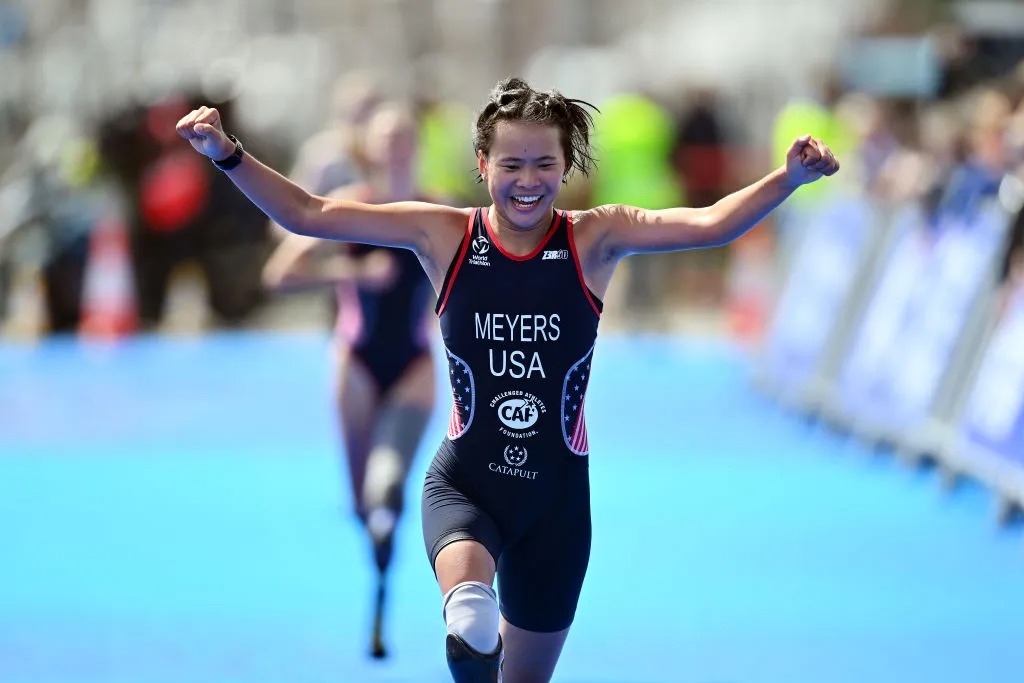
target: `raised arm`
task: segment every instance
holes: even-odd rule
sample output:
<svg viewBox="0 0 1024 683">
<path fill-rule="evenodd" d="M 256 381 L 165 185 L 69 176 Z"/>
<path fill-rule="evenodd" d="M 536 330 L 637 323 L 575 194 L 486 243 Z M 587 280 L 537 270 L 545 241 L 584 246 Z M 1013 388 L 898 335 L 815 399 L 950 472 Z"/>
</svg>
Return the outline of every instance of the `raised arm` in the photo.
<svg viewBox="0 0 1024 683">
<path fill-rule="evenodd" d="M 737 238 L 753 227 L 784 201 L 797 187 L 838 171 L 840 165 L 826 145 L 805 135 L 794 142 L 787 155 L 786 164 L 757 182 L 722 199 L 710 207 L 649 210 L 621 205 L 608 205 L 574 214 L 574 236 L 581 262 L 583 275 L 588 287 L 600 297 L 604 297 L 619 259 L 629 254 L 663 252 L 723 245 Z"/>
<path fill-rule="evenodd" d="M 618 206 L 600 207 L 594 211 L 601 217 L 595 221 L 603 247 L 613 257 L 634 253 L 653 253 L 724 245 L 739 237 L 752 228 L 783 202 L 800 186 L 837 172 L 840 164 L 825 144 L 808 135 L 795 140 L 788 153 L 785 164 L 758 181 L 725 197 L 711 206 L 699 208 L 674 208 L 662 210 L 644 210 L 636 207 Z"/>
<path fill-rule="evenodd" d="M 356 280 L 358 273 L 359 264 L 357 259 L 339 251 L 340 245 L 302 236 L 289 234 L 283 238 L 269 257 L 262 271 L 262 281 L 265 289 L 276 292 L 289 292 L 324 287 L 348 280 Z M 325 245 L 333 248 L 330 253 L 323 253 Z"/>
<path fill-rule="evenodd" d="M 466 220 L 464 212 L 449 207 L 421 202 L 408 202 L 374 205 L 343 199 L 327 198 L 313 195 L 248 154 L 243 152 L 242 162 L 225 172 L 235 185 L 272 220 L 287 230 L 300 235 L 352 242 L 409 248 L 433 261 L 443 256 L 453 235 L 457 243 Z M 224 133 L 219 112 L 214 108 L 200 107 L 182 118 L 175 128 L 196 150 L 213 160 L 227 160 L 236 150 L 236 144 Z M 438 232 L 442 234 L 440 250 L 437 243 Z"/>
<path fill-rule="evenodd" d="M 397 274 L 397 265 L 391 253 L 385 249 L 373 249 L 363 255 L 355 255 L 347 251 L 343 245 L 297 235 L 287 235 L 269 257 L 262 271 L 262 281 L 265 288 L 275 292 L 291 292 L 324 287 L 346 282 L 374 291 L 382 291 L 391 286 Z"/>
</svg>

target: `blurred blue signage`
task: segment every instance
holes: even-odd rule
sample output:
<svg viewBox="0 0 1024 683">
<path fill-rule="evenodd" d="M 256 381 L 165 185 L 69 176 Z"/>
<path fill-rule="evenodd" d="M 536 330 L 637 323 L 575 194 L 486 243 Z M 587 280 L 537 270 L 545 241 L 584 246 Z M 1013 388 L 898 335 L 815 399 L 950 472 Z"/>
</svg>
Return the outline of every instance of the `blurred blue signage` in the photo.
<svg viewBox="0 0 1024 683">
<path fill-rule="evenodd" d="M 874 226 L 874 217 L 867 203 L 859 199 L 845 198 L 830 202 L 810 217 L 786 283 L 774 314 L 772 327 L 767 337 L 762 362 L 773 383 L 794 387 L 808 381 L 821 362 L 831 335 L 846 306 Z"/>
<path fill-rule="evenodd" d="M 845 406 L 866 422 L 901 430 L 928 417 L 934 398 L 982 288 L 987 286 L 1008 222 L 1007 213 L 993 202 L 970 214 L 951 211 L 940 216 L 936 227 L 930 230 L 920 226 L 906 233 L 894 252 L 844 371 L 841 387 Z"/>
<path fill-rule="evenodd" d="M 934 247 L 933 236 L 929 231 L 920 212 L 909 210 L 899 214 L 891 228 L 897 232 L 893 248 L 887 256 L 883 271 L 869 302 L 860 325 L 856 331 L 838 380 L 837 394 L 844 413 L 851 414 L 866 414 L 882 400 L 888 370 L 898 362 L 895 344 L 908 313 L 917 285 L 923 278 Z"/>
<path fill-rule="evenodd" d="M 970 395 L 963 427 L 965 440 L 970 444 L 1014 461 L 1024 468 L 1024 284 L 1012 293 L 987 348 Z M 968 447 L 966 455 L 971 455 Z"/>
</svg>

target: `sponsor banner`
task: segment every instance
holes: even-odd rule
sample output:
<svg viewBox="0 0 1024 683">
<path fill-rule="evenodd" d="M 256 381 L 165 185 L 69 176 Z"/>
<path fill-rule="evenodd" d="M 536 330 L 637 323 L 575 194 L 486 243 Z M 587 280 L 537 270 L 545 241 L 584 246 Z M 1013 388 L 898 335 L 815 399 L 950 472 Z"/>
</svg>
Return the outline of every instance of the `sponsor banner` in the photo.
<svg viewBox="0 0 1024 683">
<path fill-rule="evenodd" d="M 1024 468 L 1024 285 L 1020 285 L 1012 295 L 997 324 L 992 337 L 985 350 L 979 371 L 972 386 L 962 429 L 964 439 L 968 444 L 980 447 L 1014 462 Z M 965 456 L 969 457 L 971 449 L 967 447 Z"/>
<path fill-rule="evenodd" d="M 805 232 L 774 314 L 772 326 L 767 335 L 762 360 L 762 367 L 774 385 L 798 386 L 806 382 L 819 366 L 830 338 L 852 294 L 852 288 L 872 236 L 875 217 L 867 202 L 852 197 L 831 203 L 815 215 Z"/>
<path fill-rule="evenodd" d="M 928 414 L 961 337 L 970 322 L 972 307 L 977 304 L 983 288 L 991 286 L 992 271 L 1002 246 L 1008 216 L 999 208 L 993 207 L 968 223 L 952 221 L 941 234 L 935 245 L 928 277 L 918 283 L 914 293 L 915 297 L 895 345 L 894 364 L 887 373 L 886 395 L 893 410 L 887 414 L 895 418 L 924 419 Z"/>
<path fill-rule="evenodd" d="M 857 414 L 868 410 L 877 397 L 886 370 L 892 363 L 893 345 L 911 303 L 915 286 L 926 270 L 933 246 L 933 239 L 920 213 L 911 210 L 900 214 L 892 227 L 897 233 L 893 246 L 886 258 L 881 275 L 854 336 L 838 379 L 837 394 L 844 411 L 848 414 Z"/>
</svg>

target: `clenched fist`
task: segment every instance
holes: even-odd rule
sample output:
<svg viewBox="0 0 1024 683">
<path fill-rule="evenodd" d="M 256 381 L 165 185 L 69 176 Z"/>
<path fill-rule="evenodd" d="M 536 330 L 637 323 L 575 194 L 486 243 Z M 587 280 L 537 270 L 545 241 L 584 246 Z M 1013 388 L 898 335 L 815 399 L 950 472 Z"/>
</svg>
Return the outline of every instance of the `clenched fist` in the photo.
<svg viewBox="0 0 1024 683">
<path fill-rule="evenodd" d="M 235 148 L 235 143 L 230 140 L 223 129 L 220 114 L 216 108 L 203 106 L 192 111 L 177 122 L 176 129 L 179 135 L 190 142 L 193 148 L 210 159 L 221 160 L 232 154 Z"/>
<path fill-rule="evenodd" d="M 839 163 L 831 151 L 825 144 L 809 135 L 805 135 L 797 139 L 792 145 L 786 155 L 786 172 L 794 187 L 813 182 L 824 176 L 830 176 L 836 173 L 840 167 Z"/>
</svg>

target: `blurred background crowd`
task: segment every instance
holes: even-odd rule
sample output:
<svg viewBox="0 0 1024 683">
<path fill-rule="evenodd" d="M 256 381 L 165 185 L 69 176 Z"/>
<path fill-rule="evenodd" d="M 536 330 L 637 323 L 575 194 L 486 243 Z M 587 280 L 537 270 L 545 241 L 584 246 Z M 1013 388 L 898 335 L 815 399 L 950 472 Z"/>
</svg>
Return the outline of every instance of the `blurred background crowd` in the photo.
<svg viewBox="0 0 1024 683">
<path fill-rule="evenodd" d="M 962 192 L 998 193 L 1007 177 L 1024 180 L 1024 6 L 1014 2 L 903 0 L 382 0 L 0 0 L 0 336 L 28 339 L 51 334 L 199 331 L 227 327 L 319 325 L 330 319 L 326 291 L 284 297 L 268 294 L 260 275 L 276 240 L 275 230 L 224 178 L 174 135 L 174 121 L 198 104 L 216 105 L 249 151 L 314 190 L 324 192 L 370 174 L 362 126 L 379 102 L 401 101 L 414 113 L 418 129 L 417 174 L 422 191 L 462 206 L 483 203 L 470 141 L 472 115 L 496 80 L 511 74 L 599 105 L 597 173 L 573 179 L 563 196 L 563 209 L 617 202 L 653 207 L 708 204 L 773 168 L 793 138 L 807 131 L 825 139 L 844 163 L 836 182 L 804 188 L 784 212 L 727 249 L 633 258 L 610 292 L 605 326 L 661 330 L 691 327 L 756 339 L 765 328 L 799 224 L 786 217 L 837 192 L 858 192 L 882 203 L 917 202 L 934 207 L 957 186 Z M 1003 254 L 1003 278 L 1023 278 L 1020 229 Z"/>
</svg>

